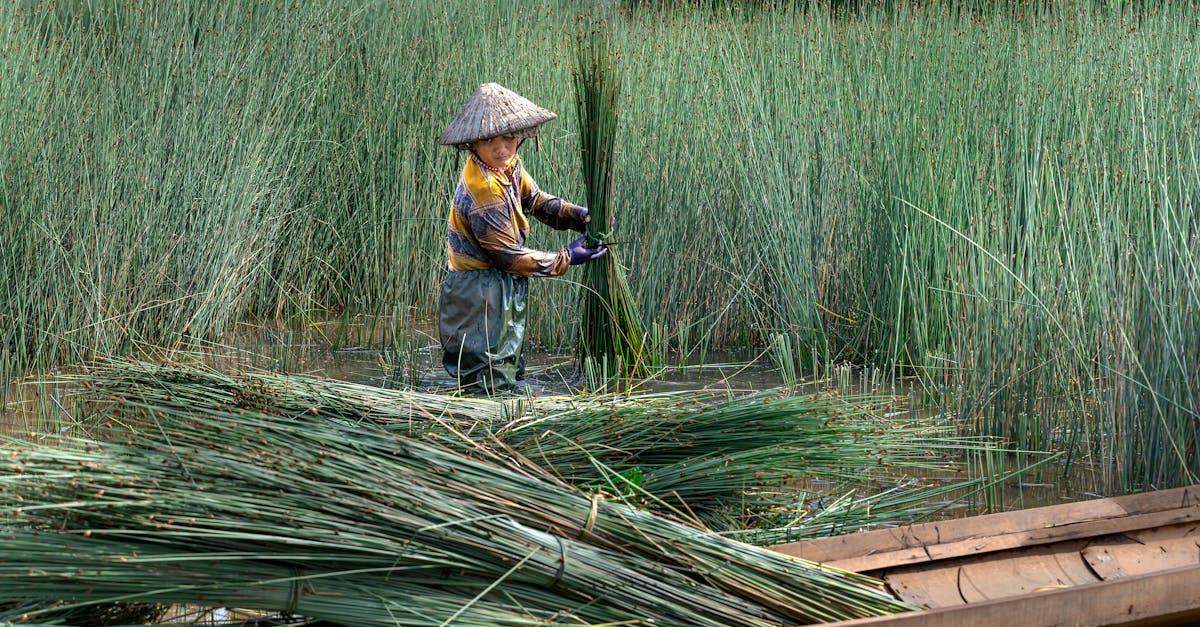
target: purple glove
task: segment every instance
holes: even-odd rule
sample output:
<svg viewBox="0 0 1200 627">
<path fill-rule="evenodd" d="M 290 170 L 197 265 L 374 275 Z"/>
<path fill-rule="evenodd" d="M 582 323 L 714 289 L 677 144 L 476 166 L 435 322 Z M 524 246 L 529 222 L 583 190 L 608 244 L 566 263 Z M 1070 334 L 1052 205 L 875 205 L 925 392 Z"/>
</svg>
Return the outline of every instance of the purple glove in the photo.
<svg viewBox="0 0 1200 627">
<path fill-rule="evenodd" d="M 581 232 L 586 232 L 587 226 L 591 221 L 588 208 L 583 206 L 577 206 L 575 213 L 576 213 L 576 219 L 585 226 Z M 610 216 L 609 225 L 609 231 L 615 229 L 616 215 Z"/>
<path fill-rule="evenodd" d="M 587 233 L 587 226 L 590 221 L 589 211 L 586 207 L 578 206 L 576 210 L 576 218 L 583 227 L 578 231 L 582 233 Z"/>
<path fill-rule="evenodd" d="M 570 256 L 570 265 L 578 265 L 589 262 L 604 256 L 607 252 L 607 248 L 603 246 L 598 246 L 594 248 L 589 248 L 584 244 L 588 236 L 582 235 L 567 245 L 567 250 Z"/>
</svg>

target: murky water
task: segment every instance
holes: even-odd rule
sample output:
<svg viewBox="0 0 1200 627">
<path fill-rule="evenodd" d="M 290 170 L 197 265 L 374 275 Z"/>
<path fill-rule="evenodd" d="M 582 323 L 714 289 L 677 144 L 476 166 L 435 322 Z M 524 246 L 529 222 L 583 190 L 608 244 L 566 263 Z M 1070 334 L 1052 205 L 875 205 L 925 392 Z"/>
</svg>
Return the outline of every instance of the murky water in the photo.
<svg viewBox="0 0 1200 627">
<path fill-rule="evenodd" d="M 223 365 L 305 373 L 364 384 L 413 387 L 433 391 L 452 391 L 457 384 L 441 367 L 441 351 L 433 325 L 429 323 L 412 325 L 398 338 L 387 322 L 361 321 L 336 327 L 329 323 L 312 324 L 302 331 L 244 324 L 214 347 L 213 353 Z M 783 384 L 781 379 L 764 354 L 747 351 L 726 351 L 681 357 L 674 354 L 672 363 L 645 380 L 623 382 L 621 391 L 655 392 L 714 388 L 744 390 L 769 389 Z M 578 371 L 573 354 L 528 347 L 525 353 L 528 380 L 536 394 L 575 394 L 587 388 L 587 383 Z"/>
<path fill-rule="evenodd" d="M 429 324 L 410 324 L 400 337 L 386 318 L 312 323 L 298 327 L 243 324 L 225 338 L 194 353 L 219 368 L 246 368 L 313 375 L 383 387 L 411 387 L 431 391 L 452 391 L 456 384 L 441 367 L 441 354 L 434 328 Z M 742 351 L 673 358 L 677 361 L 646 380 L 619 384 L 622 392 L 660 392 L 706 389 L 744 391 L 774 388 L 784 383 L 765 353 Z M 1074 480 L 1065 480 L 1060 468 L 1049 463 L 1032 473 L 1006 480 L 1001 489 L 944 504 L 946 516 L 970 515 L 988 507 L 995 509 L 1017 509 L 1098 497 L 1090 488 L 1085 473 L 1073 473 Z M 47 434 L 66 429 L 74 412 L 72 395 L 51 385 L 27 382 L 9 389 L 6 411 L 0 414 L 0 433 Z M 926 415 L 941 413 L 935 407 L 922 406 L 918 388 L 845 366 L 797 387 L 802 391 L 834 389 L 844 392 L 889 394 L 897 398 L 897 411 Z M 587 389 L 587 383 L 578 372 L 573 354 L 531 349 L 526 354 L 530 394 L 542 395 L 574 394 Z M 960 473 L 938 474 L 930 470 L 920 481 L 953 483 L 966 478 Z M 843 487 L 829 481 L 805 487 L 822 492 L 835 493 Z"/>
</svg>

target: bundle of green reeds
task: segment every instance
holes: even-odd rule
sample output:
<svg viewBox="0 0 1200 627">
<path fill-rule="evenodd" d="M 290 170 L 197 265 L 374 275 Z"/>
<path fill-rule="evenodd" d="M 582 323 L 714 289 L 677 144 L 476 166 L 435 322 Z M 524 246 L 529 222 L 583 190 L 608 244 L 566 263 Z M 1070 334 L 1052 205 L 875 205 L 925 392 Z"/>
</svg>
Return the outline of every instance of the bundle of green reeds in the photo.
<svg viewBox="0 0 1200 627">
<path fill-rule="evenodd" d="M 586 196 L 591 218 L 588 230 L 588 245 L 593 246 L 611 243 L 614 212 L 612 197 L 616 132 L 618 123 L 621 75 L 610 47 L 610 34 L 606 24 L 595 24 L 583 31 L 576 41 L 575 95 Z M 627 376 L 645 374 L 653 365 L 652 351 L 648 350 L 646 334 L 616 248 L 610 248 L 606 256 L 584 267 L 578 333 L 581 360 L 592 359 L 604 372 Z"/>
<path fill-rule="evenodd" d="M 16 621 L 23 627 L 61 626 L 96 627 L 110 627 L 140 625 L 158 625 L 163 623 L 163 618 L 176 618 L 171 615 L 171 607 L 165 604 L 116 602 L 107 604 L 95 604 L 84 607 L 71 607 L 62 602 L 7 602 L 0 599 L 0 621 L 7 620 L 3 617 L 18 617 L 37 611 L 38 620 L 22 620 Z M 9 627 L 12 623 L 6 622 L 4 627 Z"/>
<path fill-rule="evenodd" d="M 883 472 L 894 477 L 931 468 L 950 468 L 964 450 L 995 447 L 990 440 L 959 437 L 945 421 L 882 417 L 885 409 L 893 406 L 890 398 L 874 395 L 842 396 L 831 393 L 785 396 L 769 391 L 732 399 L 722 392 L 659 393 L 631 397 L 539 398 L 510 401 L 451 397 L 302 376 L 258 372 L 224 373 L 205 367 L 117 360 L 79 377 L 97 397 L 121 403 L 137 402 L 184 411 L 222 411 L 247 410 L 283 416 L 320 414 L 351 421 L 371 420 L 397 435 L 437 439 L 446 446 L 477 457 L 487 447 L 491 456 L 523 467 L 537 467 L 574 486 L 628 496 L 660 512 L 678 509 L 692 512 L 711 528 L 724 531 L 739 528 L 738 517 L 757 517 L 795 502 L 798 481 L 823 477 L 854 487 Z M 893 507 L 870 501 L 856 526 L 911 518 L 921 509 L 918 500 L 899 499 Z M 967 493 L 991 477 L 956 483 L 955 490 Z M 790 533 L 803 535 L 807 520 L 798 521 Z"/>
<path fill-rule="evenodd" d="M 0 565 L 0 588 L 24 602 L 58 600 L 81 604 L 122 601 L 222 604 L 289 612 L 353 625 L 470 623 L 495 625 L 631 623 L 706 625 L 785 625 L 883 614 L 910 609 L 876 588 L 871 579 L 823 567 L 708 534 L 671 519 L 586 494 L 542 474 L 486 461 L 488 450 L 473 459 L 442 446 L 390 433 L 373 423 L 304 412 L 285 417 L 244 408 L 200 409 L 122 397 L 110 409 L 110 417 L 126 426 L 102 438 L 65 441 L 58 445 L 26 443 L 0 452 L 0 538 L 6 551 Z"/>
</svg>

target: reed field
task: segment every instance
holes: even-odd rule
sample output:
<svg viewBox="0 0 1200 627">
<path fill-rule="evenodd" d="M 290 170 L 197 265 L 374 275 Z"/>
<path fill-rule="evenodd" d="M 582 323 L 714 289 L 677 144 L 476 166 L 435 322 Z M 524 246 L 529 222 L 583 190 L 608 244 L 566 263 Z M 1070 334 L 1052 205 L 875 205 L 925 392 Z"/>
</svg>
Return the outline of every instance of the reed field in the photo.
<svg viewBox="0 0 1200 627">
<path fill-rule="evenodd" d="M 782 372 L 813 374 L 847 361 L 917 378 L 969 434 L 999 434 L 1023 449 L 1063 449 L 1112 491 L 1195 482 L 1200 471 L 1200 139 L 1200 13 L 1194 3 L 1054 2 L 1052 12 L 1031 3 L 894 3 L 836 14 L 819 2 L 734 8 L 721 4 L 628 3 L 606 7 L 623 82 L 612 194 L 620 256 L 637 309 L 673 349 L 698 359 L 721 347 L 767 347 Z M 496 81 L 559 113 L 522 157 L 542 188 L 572 201 L 584 198 L 572 74 L 577 14 L 592 3 L 534 0 L 501 3 L 400 1 L 122 2 L 100 0 L 0 5 L 0 368 L 6 379 L 91 357 L 126 353 L 141 345 L 184 346 L 218 337 L 239 319 L 321 320 L 351 312 L 423 319 L 432 315 L 445 264 L 445 222 L 461 159 L 435 139 L 465 98 L 482 82 Z M 534 283 L 530 340 L 553 349 L 574 347 L 579 292 L 572 275 Z M 563 245 L 570 235 L 535 226 L 529 245 L 545 249 Z"/>
</svg>

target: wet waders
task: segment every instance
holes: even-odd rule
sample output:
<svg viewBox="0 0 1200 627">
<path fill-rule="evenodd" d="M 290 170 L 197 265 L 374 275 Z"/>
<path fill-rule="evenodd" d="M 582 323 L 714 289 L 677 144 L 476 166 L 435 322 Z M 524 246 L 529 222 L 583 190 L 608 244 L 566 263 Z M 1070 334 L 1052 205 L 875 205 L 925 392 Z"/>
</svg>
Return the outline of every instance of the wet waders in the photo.
<svg viewBox="0 0 1200 627">
<path fill-rule="evenodd" d="M 439 332 L 443 353 L 443 366 L 466 392 L 481 394 L 490 394 L 514 389 L 517 381 L 524 378 L 523 342 L 526 327 L 528 279 L 495 269 L 468 271 L 450 271 L 443 282 L 439 304 Z"/>
</svg>

